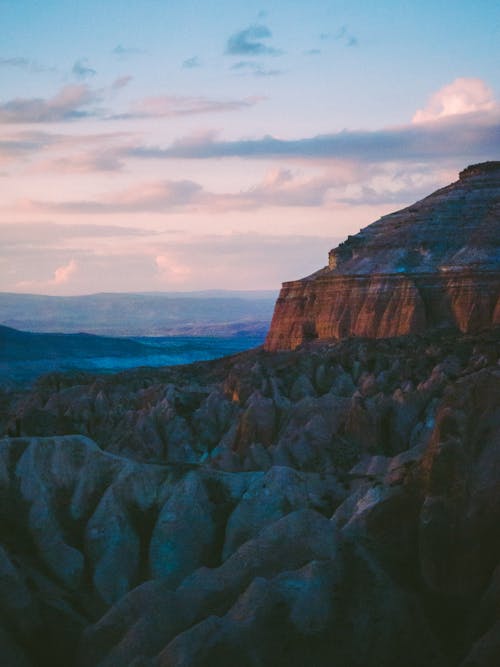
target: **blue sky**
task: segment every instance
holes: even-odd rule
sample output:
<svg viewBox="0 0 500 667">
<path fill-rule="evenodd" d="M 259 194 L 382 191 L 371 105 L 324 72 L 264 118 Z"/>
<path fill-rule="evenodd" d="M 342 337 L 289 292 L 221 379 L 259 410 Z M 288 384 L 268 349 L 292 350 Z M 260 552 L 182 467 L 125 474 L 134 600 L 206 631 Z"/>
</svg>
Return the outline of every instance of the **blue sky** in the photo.
<svg viewBox="0 0 500 667">
<path fill-rule="evenodd" d="M 210 2 L 122 1 L 0 0 L 0 186 L 5 194 L 0 205 L 0 289 L 63 294 L 103 291 L 182 290 L 213 288 L 277 288 L 281 281 L 300 277 L 324 264 L 330 247 L 383 214 L 402 207 L 450 181 L 467 163 L 500 157 L 500 7 L 497 2 L 370 2 L 366 1 Z"/>
</svg>

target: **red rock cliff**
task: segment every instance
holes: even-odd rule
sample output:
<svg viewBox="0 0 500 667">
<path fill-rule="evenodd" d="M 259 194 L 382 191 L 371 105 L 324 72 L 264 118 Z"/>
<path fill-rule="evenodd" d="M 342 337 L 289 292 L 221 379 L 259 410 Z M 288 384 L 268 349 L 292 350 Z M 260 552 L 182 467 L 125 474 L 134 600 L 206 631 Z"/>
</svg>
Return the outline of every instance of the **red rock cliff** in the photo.
<svg viewBox="0 0 500 667">
<path fill-rule="evenodd" d="M 487 162 L 469 167 L 460 173 L 459 180 L 402 210 L 383 217 L 329 252 L 329 265 L 304 279 L 284 283 L 276 304 L 273 318 L 265 346 L 267 350 L 293 349 L 307 340 L 363 336 L 381 338 L 421 332 L 433 327 L 454 327 L 465 333 L 500 325 L 500 162 Z"/>
</svg>

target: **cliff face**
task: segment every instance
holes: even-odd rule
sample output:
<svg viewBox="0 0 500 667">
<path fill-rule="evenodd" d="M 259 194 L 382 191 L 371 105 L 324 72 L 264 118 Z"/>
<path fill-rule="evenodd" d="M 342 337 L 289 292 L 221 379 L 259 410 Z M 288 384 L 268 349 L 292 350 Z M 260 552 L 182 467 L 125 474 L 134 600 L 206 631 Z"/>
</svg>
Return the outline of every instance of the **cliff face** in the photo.
<svg viewBox="0 0 500 667">
<path fill-rule="evenodd" d="M 292 349 L 308 340 L 362 336 L 380 338 L 421 332 L 434 327 L 453 327 L 463 332 L 472 332 L 500 324 L 500 162 L 488 162 L 469 167 L 460 173 L 459 180 L 407 208 L 384 217 L 352 236 L 329 253 L 329 265 L 302 280 L 284 283 L 276 305 L 270 331 L 265 346 L 267 350 Z"/>
</svg>

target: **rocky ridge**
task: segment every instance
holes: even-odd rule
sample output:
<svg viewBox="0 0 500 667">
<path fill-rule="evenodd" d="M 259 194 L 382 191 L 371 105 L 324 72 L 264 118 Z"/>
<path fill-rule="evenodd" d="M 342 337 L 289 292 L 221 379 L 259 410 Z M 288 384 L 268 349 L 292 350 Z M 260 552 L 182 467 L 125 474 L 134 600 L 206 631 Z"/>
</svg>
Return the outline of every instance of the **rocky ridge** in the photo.
<svg viewBox="0 0 500 667">
<path fill-rule="evenodd" d="M 347 340 L 337 344 L 313 344 L 293 352 L 271 354 L 258 350 L 218 361 L 164 369 L 142 369 L 106 377 L 83 374 L 56 374 L 42 378 L 30 392 L 2 396 L 4 438 L 0 443 L 0 506 L 2 546 L 0 550 L 0 650 L 6 664 L 14 666 L 145 667 L 233 665 L 316 665 L 489 667 L 498 661 L 500 540 L 496 528 L 500 519 L 500 337 L 495 331 L 477 336 L 445 333 L 386 340 Z"/>
<path fill-rule="evenodd" d="M 278 299 L 266 345 L 267 350 L 292 349 L 307 340 L 366 336 L 380 338 L 423 332 L 431 328 L 453 327 L 463 332 L 470 332 L 500 325 L 500 162 L 489 162 L 468 167 L 460 173 L 459 180 L 401 211 L 385 216 L 348 239 L 330 252 L 328 266 L 301 280 L 284 283 Z"/>
</svg>

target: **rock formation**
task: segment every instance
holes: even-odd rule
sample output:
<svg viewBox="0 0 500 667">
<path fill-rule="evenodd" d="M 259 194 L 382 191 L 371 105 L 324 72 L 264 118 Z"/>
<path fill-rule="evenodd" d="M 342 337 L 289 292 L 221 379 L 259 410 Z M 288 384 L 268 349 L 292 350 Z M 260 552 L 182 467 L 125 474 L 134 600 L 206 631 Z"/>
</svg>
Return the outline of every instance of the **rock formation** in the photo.
<svg viewBox="0 0 500 667">
<path fill-rule="evenodd" d="M 498 294 L 498 163 L 467 168 L 457 182 L 403 212 L 382 219 L 331 253 L 331 266 L 283 291 L 267 347 L 294 347 L 307 338 L 363 333 L 367 337 L 313 342 L 276 354 L 259 348 L 219 360 L 161 369 L 141 368 L 110 376 L 76 372 L 43 376 L 29 389 L 0 392 L 0 662 L 8 667 L 326 667 L 492 667 L 500 664 L 500 343 Z"/>
<path fill-rule="evenodd" d="M 380 340 L 348 340 L 272 355 L 260 349 L 217 361 L 163 369 L 139 369 L 112 376 L 57 374 L 41 379 L 29 392 L 2 396 L 1 428 L 7 436 L 0 441 L 0 656 L 8 667 L 209 667 L 222 665 L 380 667 L 490 667 L 499 663 L 500 471 L 500 331 L 471 335 L 447 332 Z"/>
<path fill-rule="evenodd" d="M 352 236 L 329 253 L 329 265 L 302 280 L 284 283 L 278 299 L 265 347 L 270 351 L 292 349 L 306 341 L 314 339 L 341 339 L 349 336 L 390 337 L 419 332 L 438 327 L 452 327 L 463 332 L 472 332 L 500 324 L 500 162 L 488 162 L 468 167 L 460 173 L 459 180 L 402 210 L 384 217 Z"/>
</svg>

